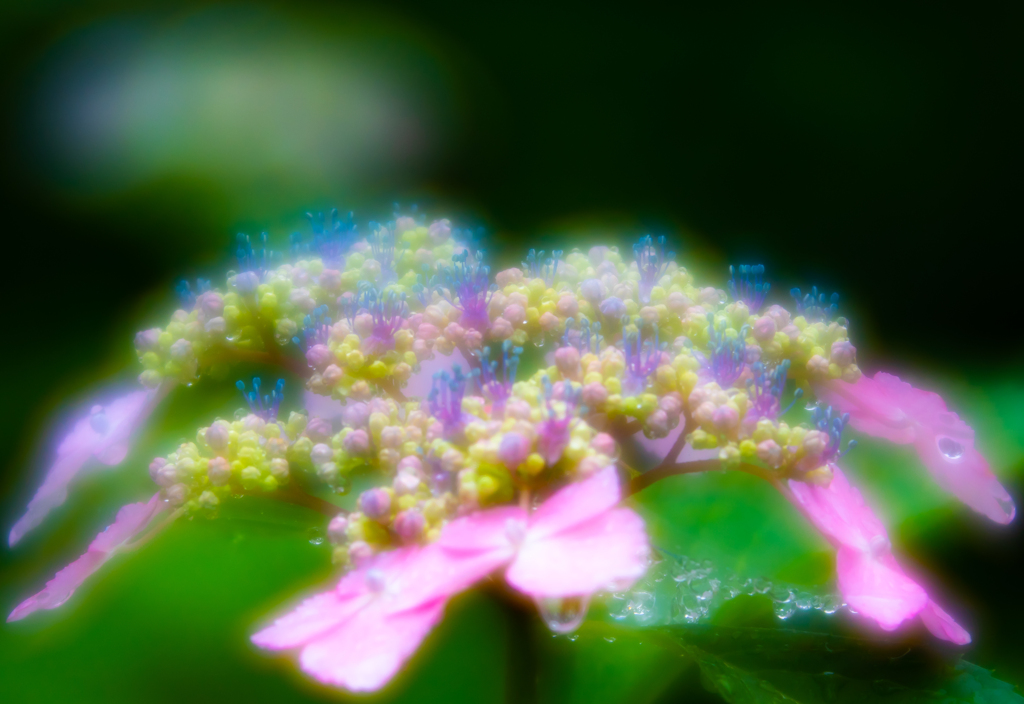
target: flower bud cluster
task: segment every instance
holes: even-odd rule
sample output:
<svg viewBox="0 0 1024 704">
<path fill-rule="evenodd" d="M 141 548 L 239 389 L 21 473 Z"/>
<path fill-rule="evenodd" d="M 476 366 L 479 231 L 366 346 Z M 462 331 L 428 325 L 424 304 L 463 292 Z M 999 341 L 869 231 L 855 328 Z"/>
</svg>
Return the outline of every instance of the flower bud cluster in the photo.
<svg viewBox="0 0 1024 704">
<path fill-rule="evenodd" d="M 245 491 L 271 492 L 288 483 L 291 477 L 291 467 L 288 457 L 291 443 L 289 438 L 298 436 L 306 426 L 306 416 L 293 412 L 286 423 L 268 422 L 252 413 L 232 422 L 220 420 L 198 431 L 196 441 L 181 444 L 175 452 L 153 460 L 149 468 L 151 478 L 160 486 L 163 498 L 172 506 L 184 508 L 186 512 L 193 513 L 203 510 L 214 512 L 225 497 Z"/>
</svg>

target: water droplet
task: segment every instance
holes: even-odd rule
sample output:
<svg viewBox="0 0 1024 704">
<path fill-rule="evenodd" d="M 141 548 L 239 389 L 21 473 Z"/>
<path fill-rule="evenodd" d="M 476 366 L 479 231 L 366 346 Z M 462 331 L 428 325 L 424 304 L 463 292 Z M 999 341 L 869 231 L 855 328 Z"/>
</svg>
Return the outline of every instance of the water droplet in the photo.
<svg viewBox="0 0 1024 704">
<path fill-rule="evenodd" d="M 937 442 L 938 448 L 942 455 L 948 459 L 953 460 L 958 459 L 963 456 L 965 449 L 962 444 L 948 437 L 940 437 Z"/>
<path fill-rule="evenodd" d="M 315 546 L 323 545 L 324 541 L 324 537 L 315 537 L 311 539 L 310 538 L 309 543 Z"/>
<path fill-rule="evenodd" d="M 774 609 L 776 616 L 781 619 L 787 619 L 795 613 L 797 607 L 791 602 L 785 602 L 783 603 L 776 603 Z"/>
<path fill-rule="evenodd" d="M 602 638 L 607 642 L 609 643 L 613 643 L 616 641 L 616 637 L 606 636 Z"/>
<path fill-rule="evenodd" d="M 539 598 L 535 599 L 541 618 L 552 632 L 564 634 L 573 632 L 579 627 L 586 615 L 589 604 L 589 596 L 584 597 L 548 598 Z"/>
<path fill-rule="evenodd" d="M 575 642 L 578 640 L 579 636 L 578 634 L 575 634 L 567 636 L 567 640 L 571 642 Z"/>
</svg>

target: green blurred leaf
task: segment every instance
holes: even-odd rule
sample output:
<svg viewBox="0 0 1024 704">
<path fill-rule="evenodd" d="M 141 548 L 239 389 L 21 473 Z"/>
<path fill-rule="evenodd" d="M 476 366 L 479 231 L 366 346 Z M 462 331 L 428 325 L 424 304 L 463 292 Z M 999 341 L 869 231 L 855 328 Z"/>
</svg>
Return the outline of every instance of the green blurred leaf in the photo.
<svg viewBox="0 0 1024 704">
<path fill-rule="evenodd" d="M 800 704 L 1024 704 L 1024 700 L 1011 685 L 995 678 L 989 671 L 962 660 L 953 661 L 930 649 L 906 642 L 853 637 L 834 633 L 801 631 L 787 628 L 735 627 L 709 626 L 658 629 L 675 640 L 682 652 L 699 665 L 705 686 L 732 704 L 776 704 L 796 702 Z"/>
</svg>

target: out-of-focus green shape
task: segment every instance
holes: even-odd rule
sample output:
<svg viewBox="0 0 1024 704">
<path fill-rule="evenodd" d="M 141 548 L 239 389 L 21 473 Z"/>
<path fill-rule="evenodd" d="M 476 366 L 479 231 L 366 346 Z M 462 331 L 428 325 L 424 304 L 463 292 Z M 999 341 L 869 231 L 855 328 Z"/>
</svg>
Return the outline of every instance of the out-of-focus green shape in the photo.
<svg viewBox="0 0 1024 704">
<path fill-rule="evenodd" d="M 641 704 L 654 700 L 688 665 L 672 648 L 666 646 L 659 634 L 589 620 L 571 636 L 557 636 L 538 628 L 535 635 L 538 642 L 538 701 L 553 704 L 613 704 L 619 702 Z"/>
<path fill-rule="evenodd" d="M 731 704 L 918 704 L 1024 704 L 1024 700 L 1011 685 L 995 678 L 990 671 L 963 660 L 949 661 L 923 648 L 896 641 L 883 641 L 825 633 L 776 628 L 726 628 L 714 626 L 666 629 L 677 641 L 682 652 L 699 666 L 705 686 Z"/>
</svg>

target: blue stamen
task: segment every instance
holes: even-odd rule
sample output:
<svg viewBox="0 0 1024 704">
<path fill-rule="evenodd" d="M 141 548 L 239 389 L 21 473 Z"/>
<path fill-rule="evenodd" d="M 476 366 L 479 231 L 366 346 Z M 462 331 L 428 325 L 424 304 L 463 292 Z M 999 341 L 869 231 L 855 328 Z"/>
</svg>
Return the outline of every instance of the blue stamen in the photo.
<svg viewBox="0 0 1024 704">
<path fill-rule="evenodd" d="M 740 276 L 736 277 L 736 268 L 730 265 L 729 269 L 731 278 L 727 283 L 730 294 L 735 301 L 743 301 L 751 312 L 755 313 L 759 311 L 770 289 L 770 283 L 762 283 L 765 266 L 760 265 L 741 265 L 737 268 Z"/>
<path fill-rule="evenodd" d="M 841 436 L 849 420 L 849 413 L 833 417 L 831 406 L 824 406 L 818 403 L 812 410 L 812 422 L 818 430 L 827 434 L 829 438 L 829 442 L 823 457 L 827 461 L 834 461 L 844 456 L 857 445 L 856 440 L 850 440 L 844 450 L 840 451 Z"/>
<path fill-rule="evenodd" d="M 305 316 L 303 326 L 298 335 L 292 338 L 293 342 L 308 351 L 311 346 L 318 344 L 327 345 L 330 333 L 331 319 L 327 314 L 329 310 L 327 305 L 321 305 L 314 309 L 311 314 Z"/>
<path fill-rule="evenodd" d="M 751 365 L 753 378 L 747 381 L 748 392 L 751 398 L 752 406 L 751 412 L 759 418 L 767 418 L 774 419 L 788 412 L 799 398 L 804 394 L 802 389 L 796 389 L 793 400 L 785 409 L 781 409 L 781 398 L 786 386 L 787 375 L 791 360 L 783 360 L 774 369 L 770 370 L 762 363 L 758 362 Z"/>
<path fill-rule="evenodd" d="M 277 418 L 280 404 L 283 399 L 283 391 L 285 384 L 284 379 L 279 379 L 275 387 L 269 395 L 260 396 L 261 379 L 255 376 L 252 380 L 253 390 L 247 393 L 245 383 L 240 380 L 236 382 L 236 386 L 242 393 L 252 413 L 269 422 L 274 422 Z"/>
<path fill-rule="evenodd" d="M 188 281 L 183 279 L 177 282 L 175 286 L 175 291 L 178 295 L 184 309 L 191 310 L 195 306 L 198 296 L 211 290 L 210 280 L 197 277 L 196 284 L 197 291 L 194 294 Z"/>
<path fill-rule="evenodd" d="M 826 296 L 823 292 L 819 294 L 818 290 L 815 285 L 810 292 L 802 297 L 800 288 L 791 288 L 791 294 L 795 300 L 797 313 L 804 316 L 808 322 L 831 321 L 835 315 L 838 309 L 839 293 L 833 293 L 827 303 Z"/>
<path fill-rule="evenodd" d="M 249 236 L 242 233 L 237 234 L 237 247 L 236 254 L 239 264 L 239 272 L 245 272 L 250 271 L 256 273 L 261 281 L 269 270 L 278 255 L 267 247 L 268 237 L 267 232 L 262 232 L 259 237 L 259 248 L 254 248 Z"/>
<path fill-rule="evenodd" d="M 570 346 L 576 348 L 581 356 L 590 353 L 599 354 L 601 339 L 600 333 L 601 325 L 598 321 L 591 323 L 586 317 L 582 317 L 578 324 L 578 330 L 573 327 L 575 323 L 574 318 L 567 318 L 565 326 L 565 332 L 562 338 L 562 347 Z"/>
<path fill-rule="evenodd" d="M 492 401 L 492 414 L 497 418 L 503 418 L 505 406 L 511 395 L 519 362 L 519 356 L 523 351 L 523 347 L 514 347 L 509 339 L 502 342 L 501 374 L 498 374 L 499 361 L 490 359 L 491 347 L 486 347 L 480 353 L 480 369 L 473 370 L 473 375 L 476 379 L 482 394 Z"/>
<path fill-rule="evenodd" d="M 372 258 L 381 265 L 381 286 L 395 282 L 398 278 L 397 268 L 399 259 L 401 258 L 405 243 L 395 234 L 392 222 L 387 226 L 381 226 L 371 222 L 370 227 L 373 233 L 368 239 L 372 254 Z"/>
<path fill-rule="evenodd" d="M 522 263 L 527 272 L 528 278 L 533 279 L 542 279 L 549 288 L 553 287 L 558 271 L 559 258 L 563 255 L 563 250 L 552 250 L 552 257 L 544 259 L 545 251 L 541 249 L 538 253 L 535 249 L 530 249 L 526 260 Z"/>
</svg>

